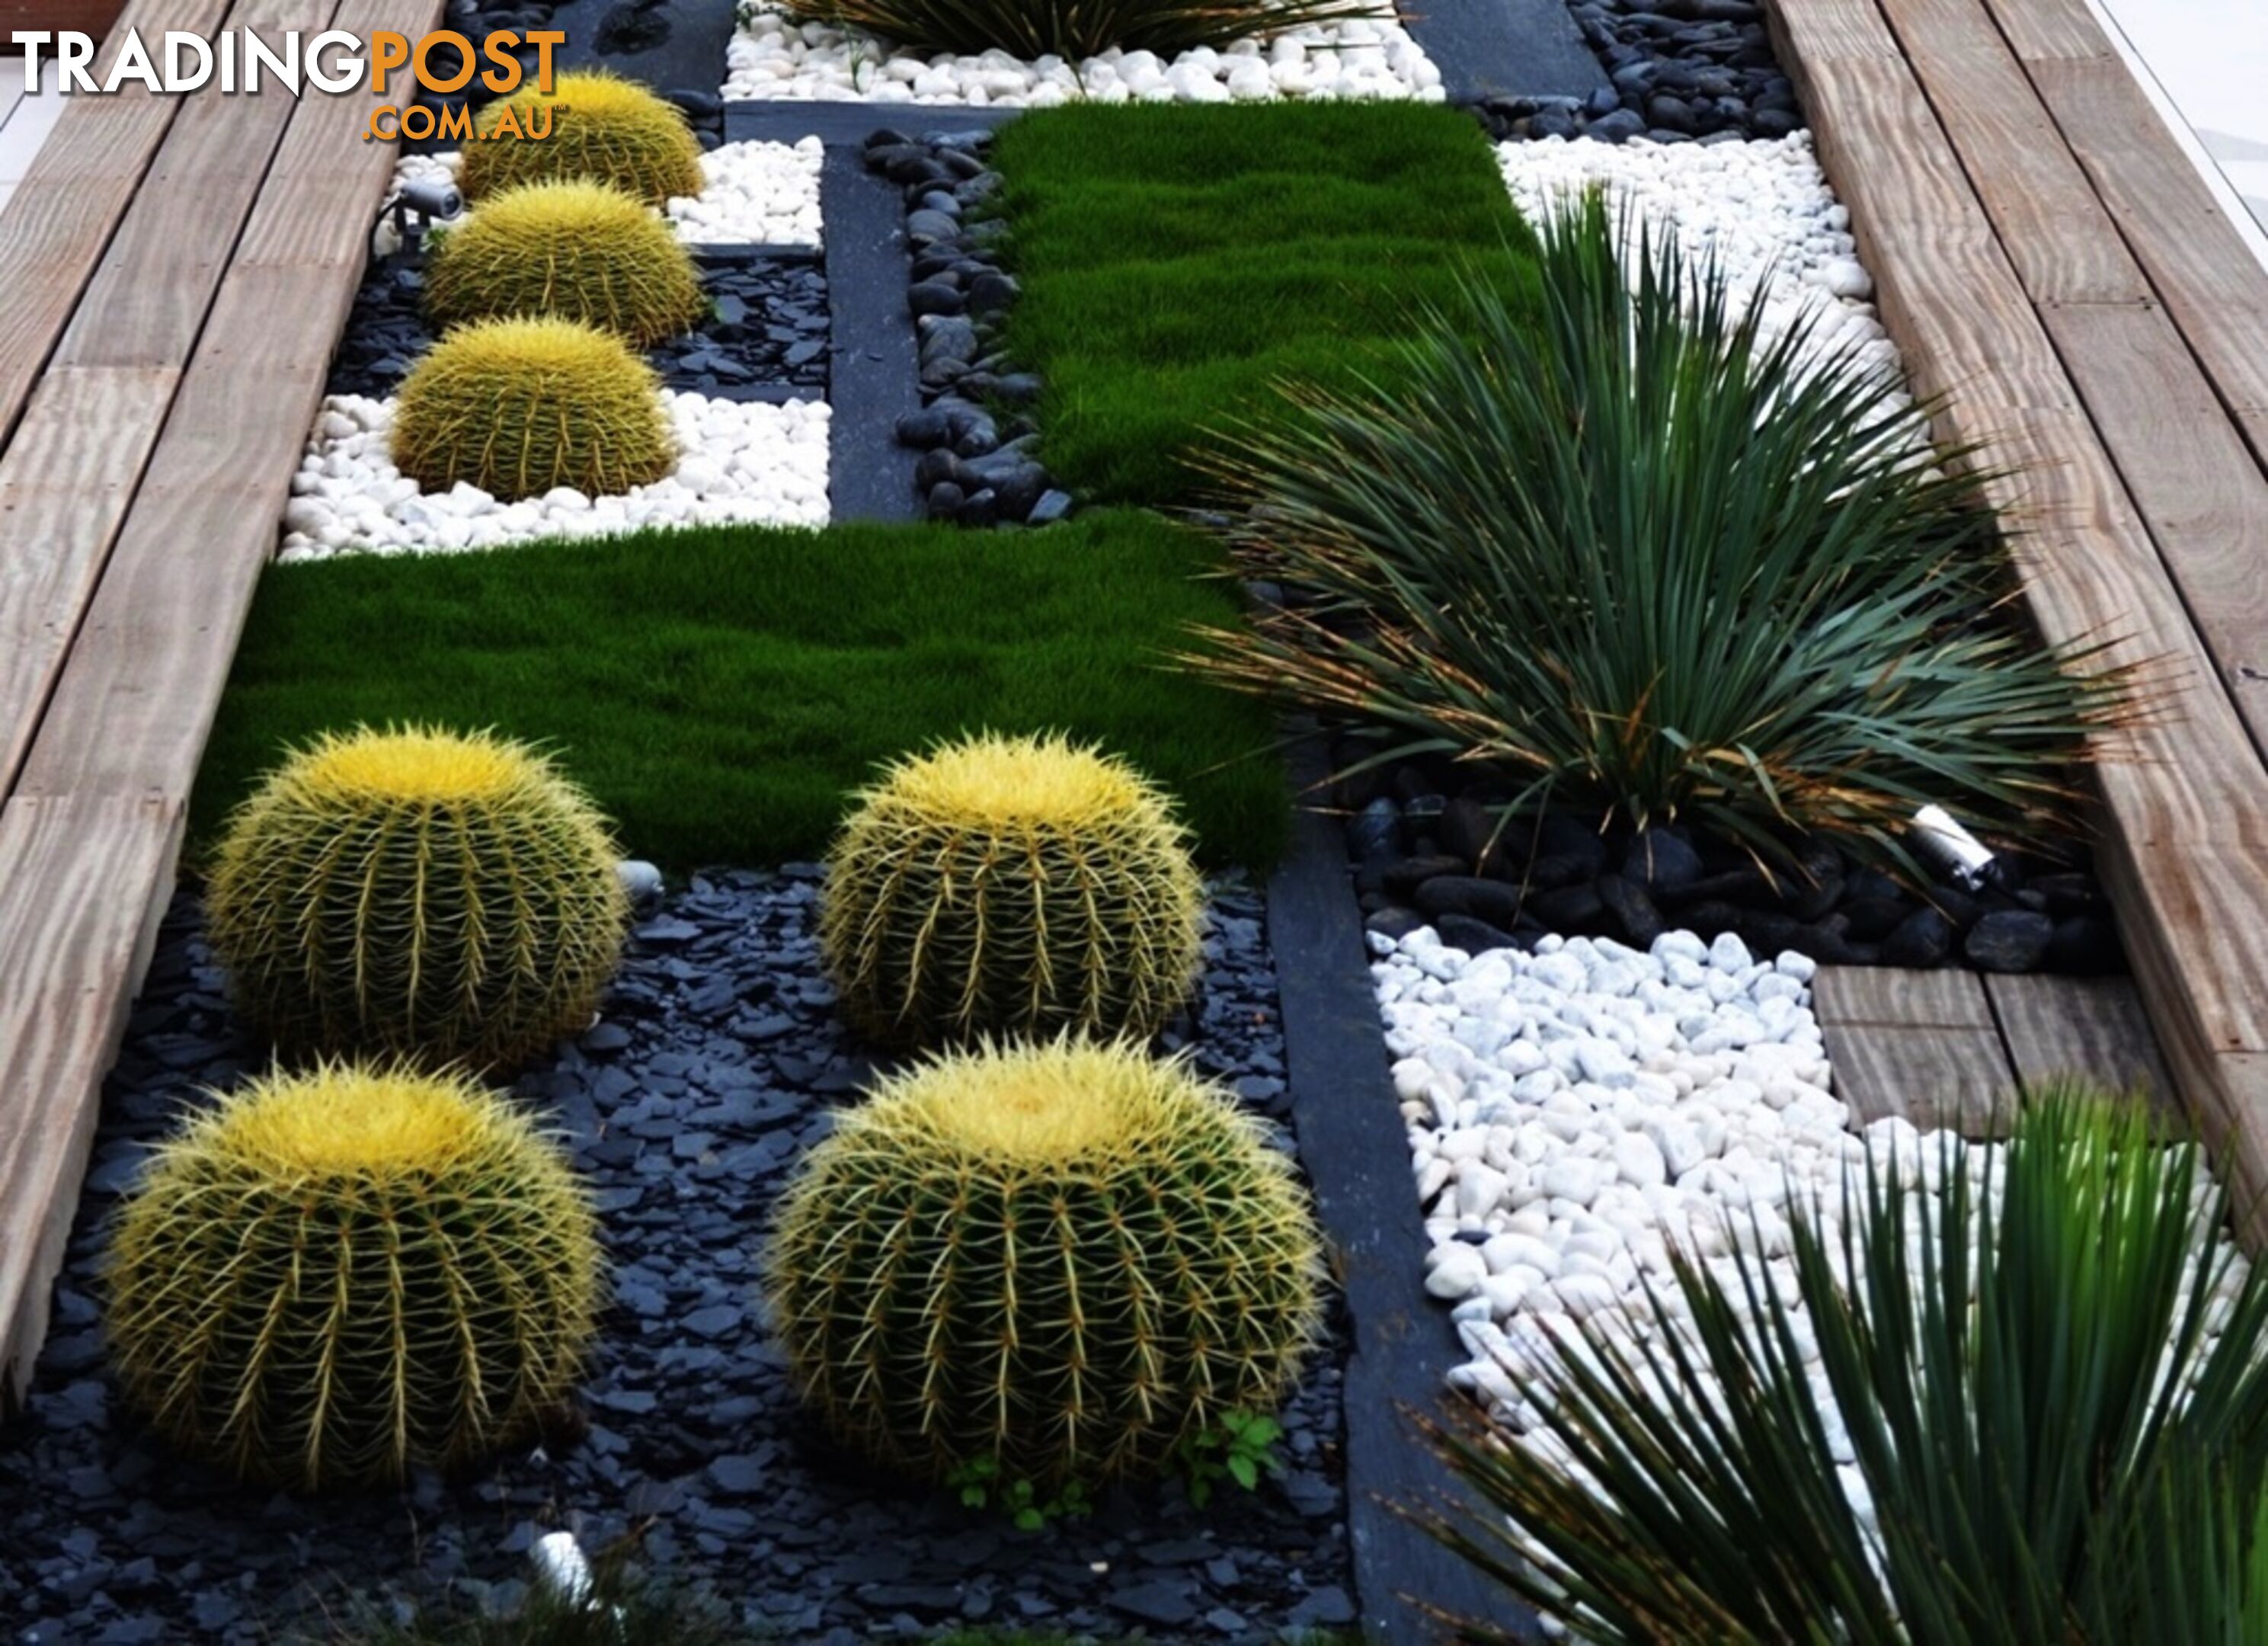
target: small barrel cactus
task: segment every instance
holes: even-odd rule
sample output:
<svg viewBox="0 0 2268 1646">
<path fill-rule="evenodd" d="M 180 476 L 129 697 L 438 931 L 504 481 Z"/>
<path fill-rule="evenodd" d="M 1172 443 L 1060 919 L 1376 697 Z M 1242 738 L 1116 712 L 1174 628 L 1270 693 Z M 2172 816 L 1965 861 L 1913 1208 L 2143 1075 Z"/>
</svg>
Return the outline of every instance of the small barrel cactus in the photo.
<svg viewBox="0 0 2268 1646">
<path fill-rule="evenodd" d="M 1168 800 L 1128 764 L 1062 738 L 982 734 L 894 764 L 860 799 L 829 853 L 820 931 L 825 962 L 853 1027 L 885 1044 L 955 1041 L 998 1032 L 1043 1037 L 1066 1028 L 1102 1037 L 1152 1035 L 1189 996 L 1199 968 L 1203 888 Z"/>
<path fill-rule="evenodd" d="M 107 1331 L 118 1377 L 131 1401 L 176 1445 L 259 1482 L 311 1488 L 396 1482 L 413 1464 L 457 1471 L 529 1436 L 565 1400 L 592 1335 L 601 1267 L 593 1215 L 565 1157 L 513 1104 L 457 1075 L 428 1078 L 401 1070 L 328 1064 L 305 1074 L 269 1076 L 224 1098 L 159 1149 L 114 1223 L 107 1260 Z"/>
<path fill-rule="evenodd" d="M 458 1061 L 477 1068 L 515 1065 L 586 1025 L 619 959 L 629 915 L 610 831 L 588 800 L 540 753 L 492 734 L 365 729 L 324 736 L 291 756 L 234 814 L 215 857 L 205 895 L 209 933 L 242 1014 L 290 1053 L 383 1052 L 434 1066 Z"/>
<path fill-rule="evenodd" d="M 1124 1042 L 1108 1046 L 1065 1037 L 1048 1044 L 947 1054 L 882 1081 L 869 1101 L 843 1113 L 782 1199 L 765 1266 L 777 1328 L 797 1388 L 832 1430 L 884 1465 L 940 1480 L 981 1460 L 1046 1489 L 1159 1471 L 1181 1443 L 1234 1411 L 1271 1411 L 1287 1391 L 1319 1326 L 1322 1264 L 1308 1201 L 1288 1162 L 1226 1092 Z"/>
<path fill-rule="evenodd" d="M 676 466 L 677 452 L 655 372 L 618 336 L 566 319 L 516 317 L 469 322 L 448 333 L 416 365 L 403 382 L 393 414 L 389 447 L 395 466 L 427 491 L 442 491 L 465 482 L 509 503 L 567 486 L 591 496 L 615 494 L 666 477 Z"/>
<path fill-rule="evenodd" d="M 424 291 L 428 313 L 444 328 L 473 321 L 514 316 L 549 316 L 584 322 L 644 347 L 686 331 L 703 311 L 703 297 L 692 259 L 666 222 L 616 188 L 585 180 L 560 180 L 513 188 L 483 202 L 476 216 L 443 239 L 427 272 Z"/>
<path fill-rule="evenodd" d="M 478 118 L 479 139 L 466 144 L 458 181 L 468 197 L 479 202 L 507 188 L 538 181 L 581 178 L 608 183 L 656 208 L 674 197 L 699 196 L 705 185 L 699 144 L 679 109 L 644 86 L 603 70 L 580 70 L 558 75 L 549 94 L 530 85 L 485 108 Z M 498 135 L 508 112 L 513 131 L 525 129 L 531 115 L 549 121 L 547 136 Z"/>
</svg>

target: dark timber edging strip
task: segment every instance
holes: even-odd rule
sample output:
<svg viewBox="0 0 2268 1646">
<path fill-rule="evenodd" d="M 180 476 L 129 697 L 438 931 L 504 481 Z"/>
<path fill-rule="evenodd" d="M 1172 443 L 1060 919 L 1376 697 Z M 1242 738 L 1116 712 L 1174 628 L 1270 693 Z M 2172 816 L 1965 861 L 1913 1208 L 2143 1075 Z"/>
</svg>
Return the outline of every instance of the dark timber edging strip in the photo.
<svg viewBox="0 0 2268 1646">
<path fill-rule="evenodd" d="M 1528 1621 L 1513 1600 L 1388 1504 L 1425 1507 L 1451 1486 L 1451 1476 L 1408 1425 L 1404 1409 L 1433 1410 L 1452 1396 L 1444 1378 L 1462 1359 L 1445 1310 L 1421 1289 L 1425 1241 L 1420 1207 L 1410 1176 L 1408 1143 L 1392 1082 L 1340 825 L 1304 806 L 1295 816 L 1291 849 L 1267 889 L 1268 937 L 1277 966 L 1287 1068 L 1301 1155 L 1313 1184 L 1321 1220 L 1340 1265 L 1351 1341 L 1344 1386 L 1349 1531 L 1364 1638 L 1372 1646 L 1410 1646 L 1435 1638 L 1425 1619 L 1406 1595 L 1447 1613 L 1519 1628 Z M 1306 793 L 1324 771 L 1320 748 L 1309 739 L 1292 757 L 1294 793 Z"/>
<path fill-rule="evenodd" d="M 1609 82 L 1602 66 L 1587 44 L 1565 0 L 1418 0 L 1418 10 L 1403 17 L 1403 25 L 1440 70 L 1448 101 L 1460 105 L 1505 96 L 1583 99 Z"/>
<path fill-rule="evenodd" d="M 830 323 L 830 519 L 836 523 L 856 520 L 904 521 L 919 518 L 919 501 L 913 482 L 914 454 L 896 444 L 895 422 L 920 407 L 916 336 L 908 305 L 909 266 L 900 188 L 867 171 L 857 142 L 827 144 L 821 173 Z"/>
</svg>

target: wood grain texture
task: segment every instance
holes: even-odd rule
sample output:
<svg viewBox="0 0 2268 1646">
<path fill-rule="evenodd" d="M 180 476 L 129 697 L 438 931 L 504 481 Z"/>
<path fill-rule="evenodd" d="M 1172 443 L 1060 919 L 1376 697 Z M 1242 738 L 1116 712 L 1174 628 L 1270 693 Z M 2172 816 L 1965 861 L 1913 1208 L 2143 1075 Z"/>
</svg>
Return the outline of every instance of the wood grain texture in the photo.
<svg viewBox="0 0 2268 1646">
<path fill-rule="evenodd" d="M 2015 1089 L 2015 1074 L 1999 1034 L 1983 985 L 1976 974 L 1957 969 L 1917 971 L 1877 967 L 1822 967 L 1814 981 L 1814 1008 L 1826 1042 L 1837 1096 L 1852 1107 L 1857 1125 L 1899 1116 L 1925 1129 L 1946 1127 L 1969 1137 L 2003 1136 L 2014 1112 L 2008 1097 Z"/>
<path fill-rule="evenodd" d="M 0 857 L 18 888 L 38 887 L 40 895 L 0 897 L 0 1413 L 20 1401 L 47 1327 L 50 1289 L 76 1211 L 99 1110 L 99 1086 L 150 956 L 183 829 L 185 807 L 156 800 L 13 799 L 0 808 Z"/>
<path fill-rule="evenodd" d="M 2061 129 L 1996 25 L 1984 0 L 1878 0 L 2024 288 L 2209 653 L 2219 678 L 2260 749 L 2268 747 L 2268 572 L 2259 548 L 2268 543 L 2268 483 L 2175 326 L 2155 303 L 2154 290 Z"/>
<path fill-rule="evenodd" d="M 2077 1077 L 2120 1090 L 2141 1090 L 2169 1122 L 2179 1119 L 2170 1074 L 2132 979 L 2022 975 L 1988 977 L 1985 986 L 2018 1080 L 2029 1095 L 2059 1077 Z"/>
<path fill-rule="evenodd" d="M 66 98 L 56 122 L 0 214 L 0 441 L 11 433 L 37 379 L 183 99 L 153 93 L 130 85 L 114 95 Z M 169 29 L 206 33 L 215 31 L 228 11 L 228 0 L 132 0 L 124 20 L 154 40 Z M 95 62 L 101 73 L 114 53 L 107 44 Z"/>
<path fill-rule="evenodd" d="M 1771 12 L 1783 60 L 1797 79 L 1826 168 L 1851 213 L 1887 322 L 1922 391 L 1951 395 L 1940 431 L 1955 441 L 1983 440 L 1987 464 L 2016 469 L 2021 481 L 1993 481 L 1989 493 L 2028 528 L 2020 557 L 2030 609 L 2051 639 L 2105 643 L 2104 661 L 2158 668 L 2159 713 L 2132 733 L 2102 742 L 2097 776 L 2106 818 L 2104 867 L 2153 1018 L 2183 1095 L 2211 1137 L 2229 1146 L 2241 1193 L 2268 1209 L 2268 775 L 2189 615 L 1921 86 L 1903 60 L 1851 52 L 1852 37 L 1896 43 L 1873 0 L 1786 0 Z"/>
<path fill-rule="evenodd" d="M 42 891 L 0 901 L 0 1400 L 19 1395 L 45 1329 L 47 1294 L 76 1205 L 101 1084 L 167 893 L 188 792 L 254 588 L 276 542 L 277 520 L 364 259 L 371 217 L 395 151 L 360 141 L 371 97 L 313 94 L 298 102 L 207 319 L 0 822 L 0 884 Z M 421 33 L 438 21 L 439 0 L 341 0 L 335 26 L 361 33 L 385 27 Z"/>
<path fill-rule="evenodd" d="M 2034 301 L 2140 303 L 2151 298 L 2151 287 L 2114 229 L 2095 189 L 1980 0 L 1878 0 L 1889 22 L 2024 287 Z"/>
<path fill-rule="evenodd" d="M 2257 461 L 2268 465 L 2268 276 L 2122 60 L 2092 58 L 2035 62 L 2027 67 L 2161 299 L 2247 439 Z"/>
<path fill-rule="evenodd" d="M 295 105 L 285 95 L 199 95 L 189 97 L 168 129 L 54 354 L 58 365 L 182 365 L 186 363 Z M 326 27 L 335 11 L 332 0 L 238 0 L 229 25 L 274 39 L 291 30 L 311 34 Z"/>
<path fill-rule="evenodd" d="M 2268 750 L 2268 479 L 2228 416 L 2171 318 L 2157 305 L 2042 304 L 2041 316 L 2206 646 L 2207 659 L 2260 750 Z"/>
<path fill-rule="evenodd" d="M 53 367 L 40 380 L 13 439 L 0 454 L 0 795 L 6 794 L 31 743 L 59 670 L 88 605 L 180 378 L 179 367 Z"/>
</svg>

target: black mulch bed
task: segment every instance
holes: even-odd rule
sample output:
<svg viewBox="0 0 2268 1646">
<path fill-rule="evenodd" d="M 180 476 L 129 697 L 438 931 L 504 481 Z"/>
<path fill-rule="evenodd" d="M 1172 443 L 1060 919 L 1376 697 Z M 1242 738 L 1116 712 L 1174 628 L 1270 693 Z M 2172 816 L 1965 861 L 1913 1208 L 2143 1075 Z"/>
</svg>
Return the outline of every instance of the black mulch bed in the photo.
<svg viewBox="0 0 2268 1646">
<path fill-rule="evenodd" d="M 868 168 L 898 188 L 904 201 L 906 237 L 911 257 L 907 306 L 917 327 L 922 410 L 900 417 L 894 426 L 899 443 L 922 452 L 914 474 L 928 517 L 982 527 L 1007 521 L 1043 525 L 1070 513 L 1073 501 L 1034 455 L 1038 433 L 1027 413 L 1043 389 L 1038 375 L 1018 370 L 996 346 L 1003 317 L 1020 292 L 1001 254 L 1003 225 L 982 216 L 1005 180 L 984 163 L 991 137 L 981 129 L 910 137 L 885 128 L 869 135 L 861 151 Z"/>
<path fill-rule="evenodd" d="M 1475 107 L 1497 137 L 1582 137 L 1613 142 L 1641 137 L 1659 143 L 1784 137 L 1804 124 L 1793 85 L 1775 58 L 1761 4 L 1755 0 L 1569 0 L 1570 11 L 1609 81 L 1584 98 L 1490 97 Z"/>
<path fill-rule="evenodd" d="M 1823 963 L 1931 968 L 1948 963 L 1991 971 L 2104 974 L 2126 969 L 2108 900 L 2075 845 L 2065 859 L 2000 854 L 1985 885 L 1974 889 L 1941 880 L 1924 897 L 1820 842 L 1802 851 L 1803 873 L 1766 877 L 1742 851 L 1672 826 L 1637 838 L 1627 830 L 1600 833 L 1596 820 L 1561 811 L 1499 829 L 1491 792 L 1411 764 L 1342 785 L 1334 799 L 1349 812 L 1348 844 L 1367 928 L 1394 937 L 1430 923 L 1447 943 L 1471 951 L 1528 944 L 1544 934 L 1605 936 L 1644 948 L 1665 930 L 1691 929 L 1707 939 L 1730 930 L 1765 956 L 1792 948 Z"/>
<path fill-rule="evenodd" d="M 186 896 L 173 910 L 105 1099 L 94 1162 L 26 1413 L 0 1431 L 0 1612 L 20 1642 L 273 1642 L 333 1616 L 357 1594 L 509 1605 L 526 1576 L 526 1550 L 541 1532 L 565 1525 L 590 1548 L 636 1535 L 647 1569 L 721 1597 L 788 1641 L 815 1642 L 919 1635 L 965 1623 L 1181 1640 L 1266 1640 L 1290 1628 L 1344 1625 L 1354 1616 L 1341 1456 L 1340 1348 L 1314 1367 L 1286 1415 L 1285 1476 L 1250 1495 L 1229 1488 L 1202 1513 L 1173 1485 L 1105 1494 L 1092 1517 L 1026 1533 L 938 1494 L 863 1477 L 807 1429 L 764 1329 L 756 1293 L 758 1232 L 789 1170 L 867 1078 L 870 1063 L 837 1028 L 814 963 L 815 869 L 702 876 L 644 922 L 603 1022 L 519 1084 L 572 1136 L 601 1208 L 616 1293 L 583 1395 L 591 1426 L 581 1443 L 511 1459 L 469 1484 L 421 1478 L 400 1497 L 310 1500 L 249 1491 L 167 1454 L 126 1414 L 105 1376 L 94 1297 L 100 1222 L 195 1088 L 229 1083 L 259 1059 L 228 1024 L 219 978 Z M 1256 894 L 1222 887 L 1200 995 L 1191 1017 L 1166 1037 L 1280 1124 L 1290 1119 L 1276 985 Z"/>
<path fill-rule="evenodd" d="M 700 247 L 694 254 L 710 309 L 694 331 L 649 349 L 647 357 L 669 388 L 730 399 L 760 398 L 765 389 L 827 391 L 829 317 L 823 267 L 818 255 L 796 248 L 759 254 L 736 247 Z M 405 250 L 372 261 L 362 282 L 327 380 L 327 393 L 384 398 L 395 394 L 407 373 L 435 339 L 423 308 L 423 254 Z"/>
</svg>

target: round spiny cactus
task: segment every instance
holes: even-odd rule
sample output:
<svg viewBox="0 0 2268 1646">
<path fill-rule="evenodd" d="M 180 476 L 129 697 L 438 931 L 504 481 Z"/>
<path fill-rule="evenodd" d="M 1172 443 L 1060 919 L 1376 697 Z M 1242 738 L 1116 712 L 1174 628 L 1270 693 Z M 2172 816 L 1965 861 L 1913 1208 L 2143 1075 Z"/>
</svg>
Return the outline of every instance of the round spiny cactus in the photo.
<svg viewBox="0 0 2268 1646">
<path fill-rule="evenodd" d="M 309 1488 L 395 1481 L 414 1464 L 455 1471 L 530 1436 L 567 1394 L 591 1336 L 600 1272 L 593 1216 L 565 1158 L 513 1105 L 459 1077 L 329 1064 L 305 1075 L 269 1077 L 223 1099 L 160 1149 L 114 1222 L 107 1261 L 107 1329 L 118 1377 L 130 1400 L 175 1444 L 258 1481 Z"/>
<path fill-rule="evenodd" d="M 426 490 L 439 491 L 467 482 L 509 503 L 565 485 L 592 496 L 615 494 L 660 480 L 674 470 L 677 454 L 656 374 L 622 339 L 572 320 L 523 317 L 473 321 L 451 331 L 420 360 L 404 381 L 393 412 L 390 441 L 393 462 Z"/>
<path fill-rule="evenodd" d="M 685 331 L 703 312 L 703 298 L 693 261 L 667 223 L 618 188 L 582 179 L 534 183 L 507 190 L 483 203 L 477 215 L 443 239 L 426 274 L 425 296 L 429 314 L 444 328 L 472 321 L 513 316 L 547 316 L 582 321 L 644 347 Z"/>
<path fill-rule="evenodd" d="M 1106 1037 L 1153 1034 L 1189 993 L 1199 967 L 1203 889 L 1167 799 L 1127 763 L 1057 737 L 1010 737 L 984 734 L 896 763 L 865 793 L 830 851 L 821 922 L 821 948 L 847 1016 L 860 1031 L 887 1044 L 962 1039 L 992 1032 L 1044 1037 L 1064 1028 Z"/>
<path fill-rule="evenodd" d="M 1235 1411 L 1271 1411 L 1287 1391 L 1320 1322 L 1321 1257 L 1307 1199 L 1289 1163 L 1226 1093 L 1125 1043 L 1105 1046 L 1065 1037 L 1049 1044 L 949 1054 L 882 1082 L 870 1101 L 843 1113 L 783 1198 L 765 1266 L 777 1328 L 799 1391 L 835 1432 L 884 1465 L 940 1480 L 979 1459 L 997 1460 L 1001 1478 L 1050 1488 L 1158 1471 L 1183 1439 Z"/>
<path fill-rule="evenodd" d="M 609 830 L 585 797 L 536 751 L 491 734 L 366 729 L 324 736 L 293 755 L 235 812 L 217 852 L 205 893 L 209 933 L 243 1014 L 290 1052 L 382 1052 L 433 1067 L 458 1061 L 480 1068 L 518 1063 L 587 1023 L 620 956 L 629 912 Z"/>
<path fill-rule="evenodd" d="M 699 196 L 704 184 L 700 146 L 679 109 L 642 85 L 600 69 L 561 73 L 548 95 L 531 85 L 487 107 L 477 119 L 480 137 L 464 148 L 459 181 L 467 196 L 478 202 L 507 188 L 538 181 L 583 178 L 610 184 L 652 206 L 661 207 L 672 197 Z M 496 136 L 508 108 L 516 130 L 549 105 L 550 133 L 542 137 Z"/>
</svg>

